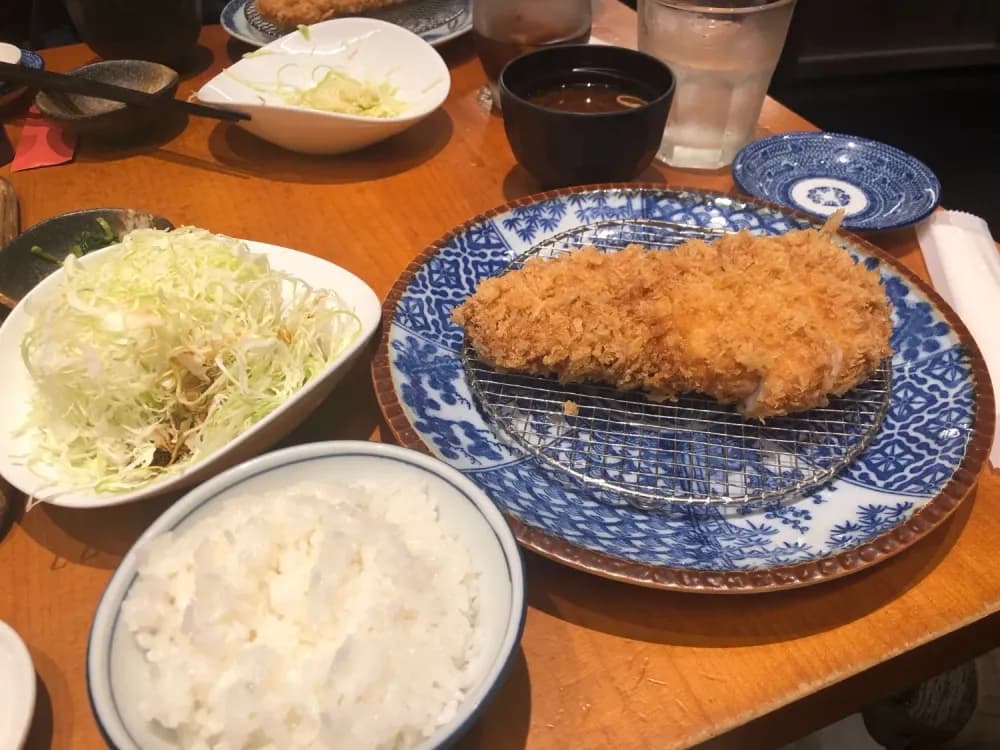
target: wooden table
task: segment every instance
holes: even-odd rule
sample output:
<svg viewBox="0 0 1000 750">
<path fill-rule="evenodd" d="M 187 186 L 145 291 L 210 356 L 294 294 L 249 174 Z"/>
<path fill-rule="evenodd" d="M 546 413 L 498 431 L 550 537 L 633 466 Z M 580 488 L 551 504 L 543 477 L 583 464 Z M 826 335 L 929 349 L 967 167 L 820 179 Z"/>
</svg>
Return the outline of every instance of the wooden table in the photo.
<svg viewBox="0 0 1000 750">
<path fill-rule="evenodd" d="M 527 554 L 529 609 L 523 641 L 509 680 L 462 748 L 615 748 L 619 750 L 684 747 L 769 748 L 857 709 L 862 703 L 1000 644 L 1000 568 L 995 561 L 1000 529 L 1000 478 L 987 470 L 977 490 L 952 519 L 918 546 L 863 574 L 799 591 L 750 597 L 689 595 L 641 589 L 594 578 Z M 227 125 L 197 118 L 170 130 L 158 143 L 126 150 L 82 146 L 73 164 L 8 175 L 20 195 L 24 227 L 58 212 L 101 205 L 121 205 L 158 211 L 175 221 L 316 253 L 352 270 L 383 296 L 410 258 L 449 228 L 497 204 L 535 190 L 510 153 L 500 120 L 476 102 L 484 79 L 467 38 L 442 50 L 453 72 L 452 91 L 444 108 L 404 135 L 369 150 L 340 158 L 304 158 L 282 151 Z M 88 749 L 102 746 L 84 691 L 84 655 L 89 624 L 103 587 L 125 550 L 166 504 L 154 501 L 116 509 L 78 512 L 42 506 L 17 519 L 0 542 L 0 616 L 21 633 L 31 650 L 40 680 L 38 706 L 29 747 Z M 379 438 L 379 416 L 364 362 L 291 440 Z M 229 42 L 220 28 L 205 28 L 202 70 L 184 79 L 181 94 L 191 91 L 246 48 Z M 634 44 L 635 14 L 613 0 L 599 3 L 594 32 L 606 41 Z M 644 177 L 673 185 L 732 190 L 730 176 L 653 168 Z M 907 265 L 927 277 L 912 230 L 872 238 Z M 811 124 L 770 100 L 761 118 L 765 133 L 812 128 Z M 49 68 L 62 71 L 89 60 L 91 53 L 78 45 L 46 52 Z"/>
</svg>

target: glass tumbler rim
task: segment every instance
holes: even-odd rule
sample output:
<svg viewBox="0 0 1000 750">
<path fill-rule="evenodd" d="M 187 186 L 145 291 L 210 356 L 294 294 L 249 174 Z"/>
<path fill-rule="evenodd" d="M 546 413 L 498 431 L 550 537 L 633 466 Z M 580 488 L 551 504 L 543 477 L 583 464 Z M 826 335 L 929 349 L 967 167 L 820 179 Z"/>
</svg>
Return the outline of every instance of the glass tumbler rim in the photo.
<svg viewBox="0 0 1000 750">
<path fill-rule="evenodd" d="M 718 5 L 713 5 L 709 2 L 703 5 L 695 0 L 646 0 L 650 3 L 678 10 L 717 15 L 749 15 L 779 9 L 794 4 L 797 0 L 770 0 L 763 4 L 749 4 L 738 7 L 730 7 Z"/>
</svg>

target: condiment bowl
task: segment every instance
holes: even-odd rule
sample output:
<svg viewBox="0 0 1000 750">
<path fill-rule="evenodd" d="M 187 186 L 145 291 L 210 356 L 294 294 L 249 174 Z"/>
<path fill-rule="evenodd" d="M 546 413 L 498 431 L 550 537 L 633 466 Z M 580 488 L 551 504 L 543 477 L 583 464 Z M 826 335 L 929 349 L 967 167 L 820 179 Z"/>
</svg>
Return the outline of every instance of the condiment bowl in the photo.
<svg viewBox="0 0 1000 750">
<path fill-rule="evenodd" d="M 32 722 L 36 698 L 36 676 L 31 655 L 23 640 L 11 626 L 0 619 L 0 701 L 3 705 L 2 712 L 3 720 L 0 724 L 0 747 L 20 750 L 25 747 Z"/>
<path fill-rule="evenodd" d="M 267 497 L 296 482 L 404 482 L 411 486 L 424 482 L 430 497 L 436 500 L 439 524 L 471 552 L 479 583 L 477 624 L 479 649 L 470 665 L 471 685 L 458 705 L 455 715 L 417 747 L 423 750 L 445 746 L 467 729 L 493 696 L 503 680 L 519 642 L 525 614 L 524 574 L 519 549 L 504 518 L 482 490 L 458 471 L 425 454 L 389 445 L 354 440 L 300 445 L 263 455 L 225 472 L 186 494 L 155 521 L 124 557 L 105 590 L 92 623 L 87 650 L 87 681 L 92 710 L 109 745 L 124 750 L 163 750 L 177 747 L 170 735 L 140 718 L 135 697 L 143 679 L 142 652 L 119 613 L 136 579 L 142 557 L 150 542 L 169 532 L 177 532 L 207 516 L 226 511 L 226 506 L 248 496 Z"/>
<path fill-rule="evenodd" d="M 292 151 L 309 154 L 338 154 L 357 150 L 400 133 L 428 116 L 443 103 L 450 89 L 450 72 L 439 54 L 417 35 L 391 23 L 369 18 L 343 18 L 317 23 L 285 36 L 248 55 L 210 80 L 197 93 L 198 99 L 209 104 L 233 107 L 250 114 L 252 118 L 237 125 L 265 140 Z M 404 106 L 397 116 L 378 117 L 316 109 L 288 102 L 282 94 L 312 88 L 327 70 L 342 72 L 364 83 L 390 85 Z"/>
<path fill-rule="evenodd" d="M 626 181 L 635 177 L 650 164 L 660 143 L 673 96 L 674 76 L 664 64 L 649 55 L 625 48 L 603 45 L 558 45 L 529 52 L 511 61 L 500 74 L 499 84 L 505 131 L 514 154 L 520 164 L 537 179 L 543 188 L 613 181 Z M 552 108 L 532 101 L 538 93 L 564 82 L 585 82 L 591 73 L 596 80 L 620 80 L 630 90 L 643 91 L 645 104 L 611 112 L 583 112 Z"/>
<path fill-rule="evenodd" d="M 163 116 L 157 107 L 132 105 L 100 98 L 57 92 L 39 91 L 34 101 L 41 114 L 68 129 L 104 141 L 125 140 L 141 136 L 153 128 Z M 69 71 L 71 75 L 141 91 L 166 99 L 172 98 L 177 88 L 179 77 L 176 71 L 162 64 L 141 60 L 109 60 L 92 63 Z"/>
</svg>

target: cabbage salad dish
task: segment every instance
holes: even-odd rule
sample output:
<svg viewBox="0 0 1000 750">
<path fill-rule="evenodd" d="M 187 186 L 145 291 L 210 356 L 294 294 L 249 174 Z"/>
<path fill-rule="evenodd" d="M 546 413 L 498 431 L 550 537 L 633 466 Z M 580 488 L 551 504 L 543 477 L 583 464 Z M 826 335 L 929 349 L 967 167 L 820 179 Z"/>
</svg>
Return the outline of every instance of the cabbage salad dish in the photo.
<svg viewBox="0 0 1000 750">
<path fill-rule="evenodd" d="M 36 389 L 25 426 L 32 446 L 27 465 L 39 476 L 108 494 L 134 490 L 199 460 L 220 449 L 285 402 L 349 346 L 360 333 L 360 321 L 331 290 L 314 290 L 306 282 L 270 268 L 266 255 L 253 252 L 242 241 L 187 226 L 173 231 L 137 229 L 124 236 L 120 245 L 83 259 L 70 255 L 63 264 L 61 284 L 53 296 L 25 309 L 33 319 L 20 351 Z"/>
</svg>

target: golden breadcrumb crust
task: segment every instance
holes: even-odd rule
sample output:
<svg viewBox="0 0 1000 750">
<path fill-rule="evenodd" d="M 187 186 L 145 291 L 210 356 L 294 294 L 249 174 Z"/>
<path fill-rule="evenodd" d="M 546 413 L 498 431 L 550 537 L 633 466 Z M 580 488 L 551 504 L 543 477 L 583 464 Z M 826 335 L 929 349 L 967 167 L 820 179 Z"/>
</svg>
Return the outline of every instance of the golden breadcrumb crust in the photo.
<svg viewBox="0 0 1000 750">
<path fill-rule="evenodd" d="M 257 0 L 257 7 L 262 18 L 280 27 L 288 28 L 300 25 L 307 25 L 338 16 L 355 14 L 378 9 L 397 4 L 405 0 Z"/>
<path fill-rule="evenodd" d="M 563 382 L 603 381 L 624 390 L 641 389 L 655 399 L 671 399 L 684 392 L 700 392 L 734 405 L 744 416 L 764 418 L 826 405 L 830 394 L 841 395 L 870 376 L 883 358 L 890 354 L 890 305 L 877 273 L 856 262 L 825 233 L 809 229 L 770 238 L 743 233 L 725 236 L 711 245 L 693 239 L 670 251 L 649 251 L 635 245 L 609 255 L 588 247 L 552 260 L 530 259 L 522 268 L 482 282 L 474 294 L 454 311 L 453 319 L 463 327 L 482 359 L 498 369 L 558 377 Z"/>
</svg>

